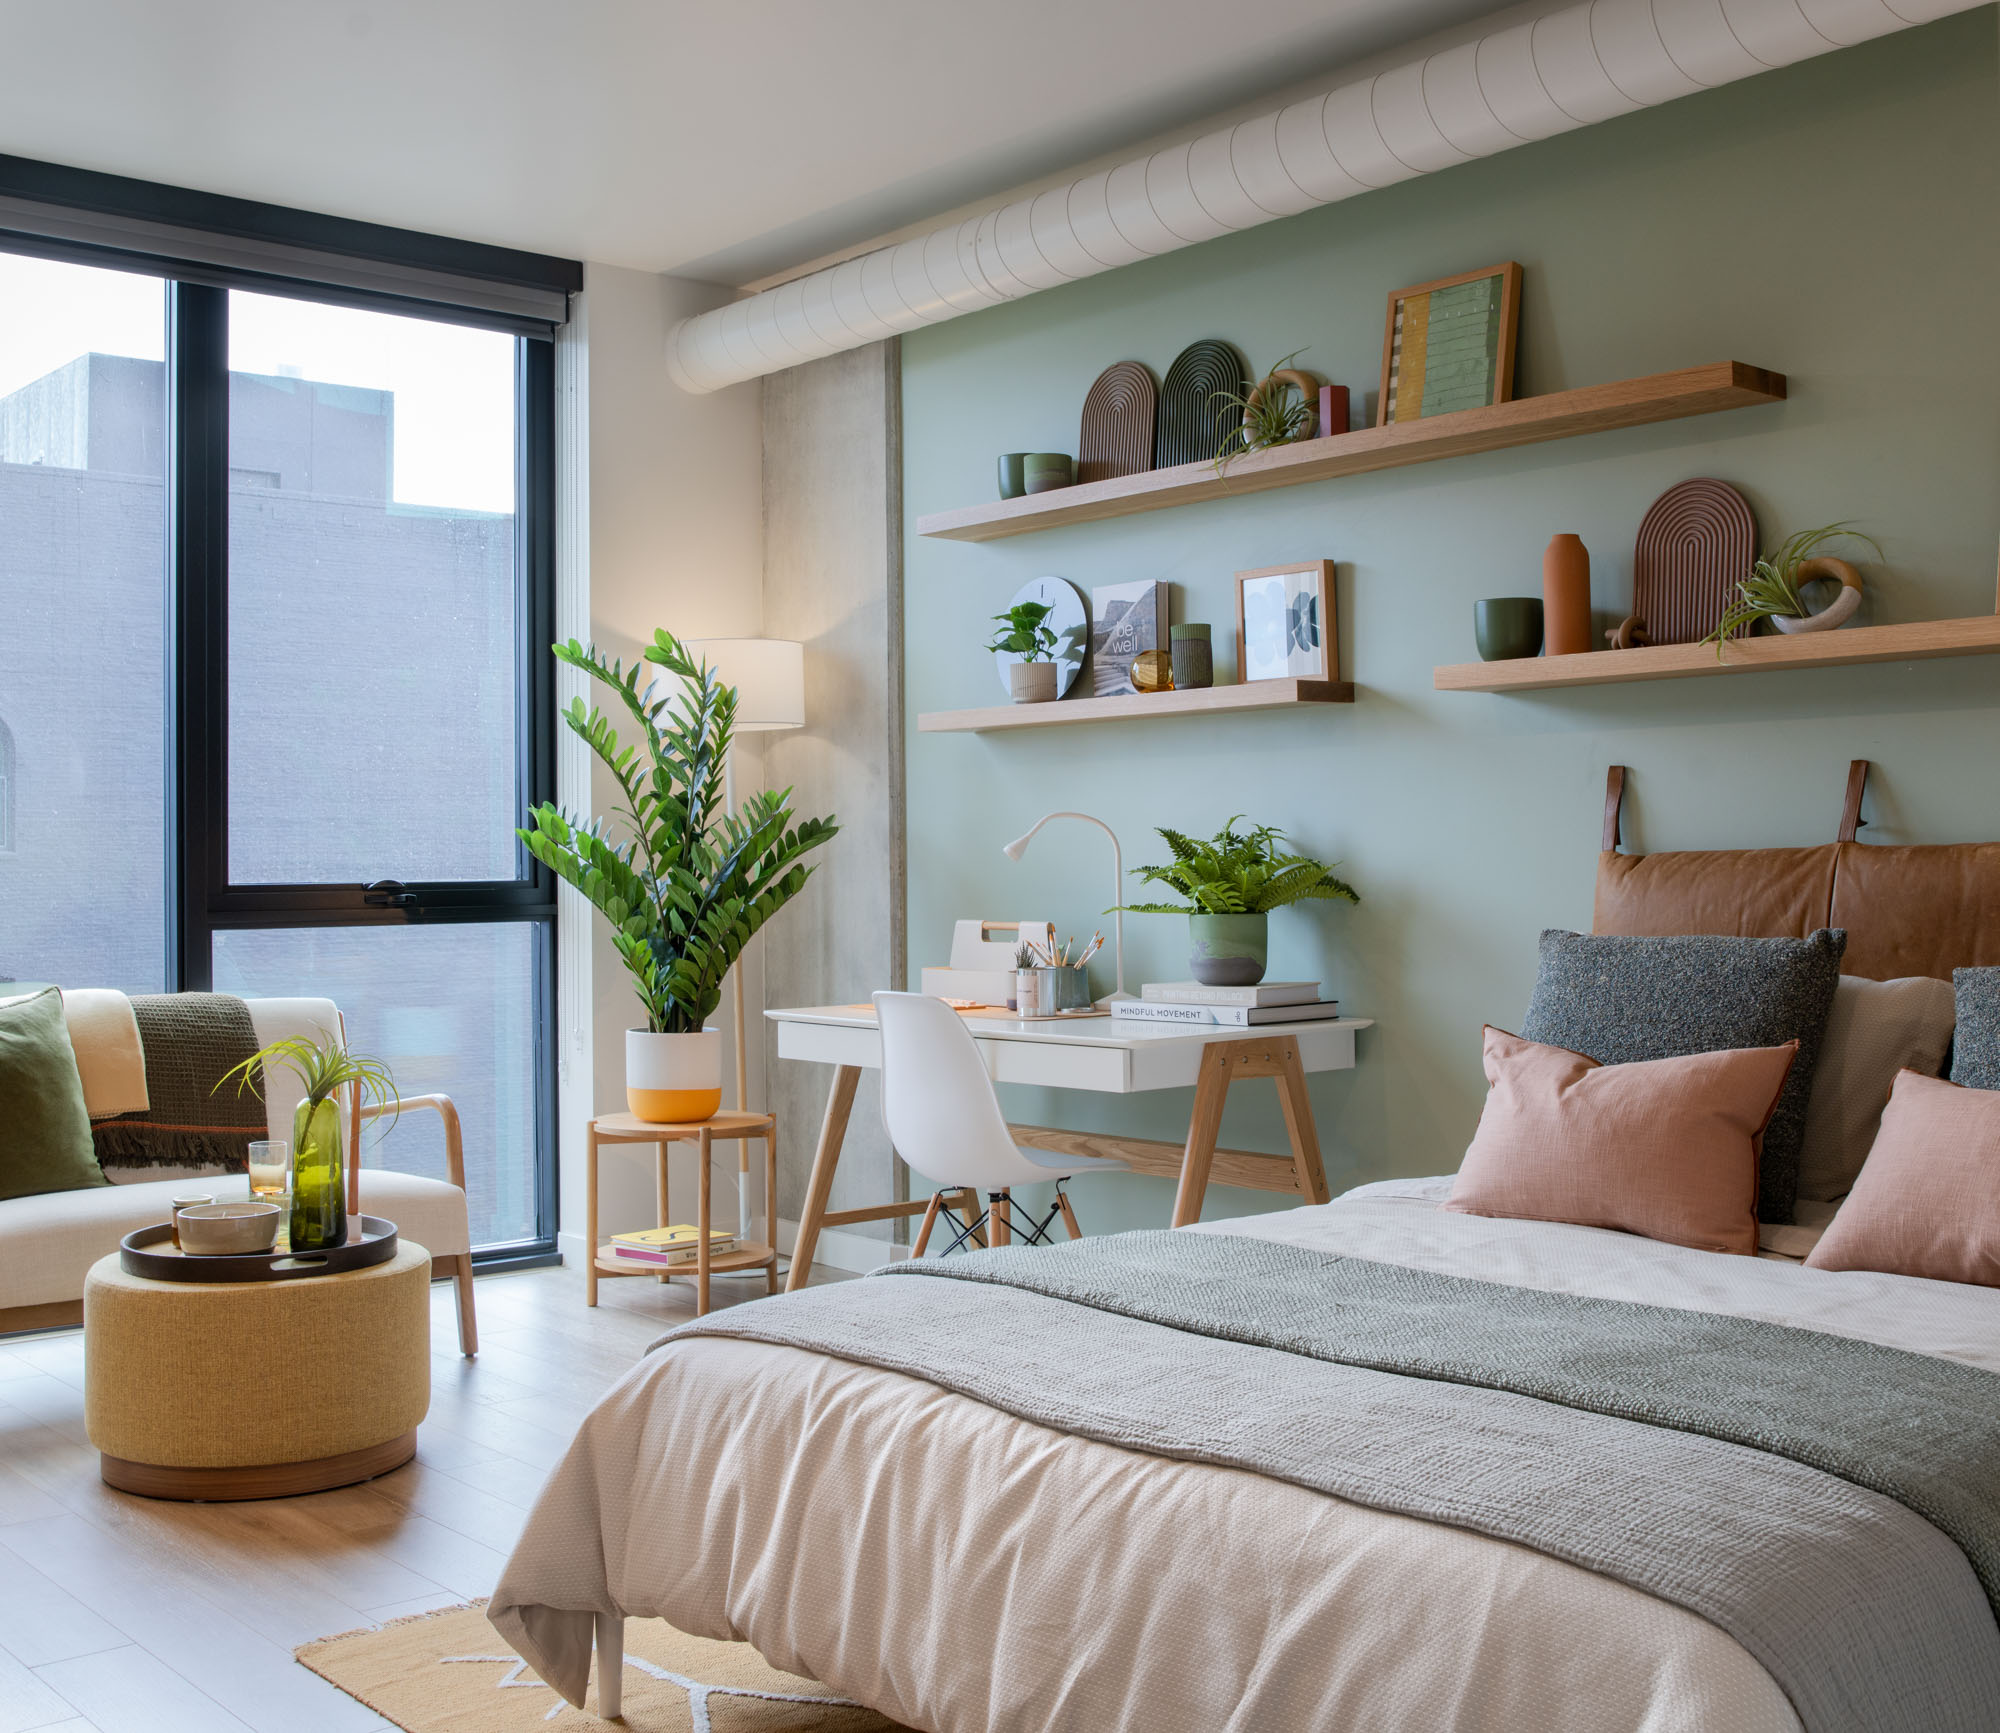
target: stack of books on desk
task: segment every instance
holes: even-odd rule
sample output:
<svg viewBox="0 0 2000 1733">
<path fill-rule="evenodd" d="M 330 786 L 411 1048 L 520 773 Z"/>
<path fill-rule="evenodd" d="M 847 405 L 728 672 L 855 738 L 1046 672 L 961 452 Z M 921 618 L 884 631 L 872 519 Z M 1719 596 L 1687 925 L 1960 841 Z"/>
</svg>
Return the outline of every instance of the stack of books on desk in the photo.
<svg viewBox="0 0 2000 1733">
<path fill-rule="evenodd" d="M 699 1233 L 695 1226 L 675 1225 L 612 1235 L 611 1243 L 615 1256 L 644 1263 L 666 1265 L 693 1265 L 698 1261 Z M 736 1235 L 728 1229 L 712 1228 L 709 1234 L 710 1257 L 718 1256 L 733 1250 L 736 1244 Z"/>
<path fill-rule="evenodd" d="M 1149 1023 L 1193 1026 L 1249 1026 L 1331 1019 L 1338 1016 L 1338 1001 L 1319 999 L 1319 982 L 1264 982 L 1250 987 L 1210 986 L 1192 981 L 1144 984 L 1140 1000 L 1115 1002 L 1111 1008 L 1114 1019 Z"/>
</svg>

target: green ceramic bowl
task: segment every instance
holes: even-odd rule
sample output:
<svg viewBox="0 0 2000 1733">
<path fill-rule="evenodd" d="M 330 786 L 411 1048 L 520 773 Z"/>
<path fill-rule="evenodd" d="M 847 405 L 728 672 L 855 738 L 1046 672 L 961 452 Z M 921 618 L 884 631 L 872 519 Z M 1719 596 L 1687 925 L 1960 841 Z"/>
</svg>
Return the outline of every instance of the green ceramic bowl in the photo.
<svg viewBox="0 0 2000 1733">
<path fill-rule="evenodd" d="M 1544 604 L 1540 597 L 1513 597 L 1481 600 L 1475 603 L 1475 636 L 1480 657 L 1487 662 L 1535 657 L 1541 652 L 1544 635 Z"/>
<path fill-rule="evenodd" d="M 1066 487 L 1072 484 L 1074 478 L 1073 459 L 1066 453 L 1030 453 L 1025 455 L 1023 466 L 1025 491 L 1030 494 Z"/>
</svg>

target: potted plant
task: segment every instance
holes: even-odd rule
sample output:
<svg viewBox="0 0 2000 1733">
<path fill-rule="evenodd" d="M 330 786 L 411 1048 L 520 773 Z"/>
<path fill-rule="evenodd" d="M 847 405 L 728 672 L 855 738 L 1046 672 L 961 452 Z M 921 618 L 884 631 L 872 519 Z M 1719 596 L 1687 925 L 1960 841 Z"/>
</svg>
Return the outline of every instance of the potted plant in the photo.
<svg viewBox="0 0 2000 1733">
<path fill-rule="evenodd" d="M 1271 826 L 1256 826 L 1236 833 L 1237 815 L 1210 841 L 1197 841 L 1165 827 L 1158 830 L 1174 857 L 1170 865 L 1133 868 L 1134 875 L 1177 891 L 1185 902 L 1124 905 L 1126 912 L 1184 914 L 1189 917 L 1192 974 L 1206 985 L 1243 986 L 1259 983 L 1266 969 L 1268 912 L 1306 900 L 1359 902 L 1358 893 L 1321 863 L 1286 849 L 1284 834 Z"/>
<path fill-rule="evenodd" d="M 1853 564 L 1817 553 L 1826 543 L 1844 538 L 1866 543 L 1881 559 L 1880 545 L 1843 522 L 1793 534 L 1774 552 L 1757 561 L 1750 575 L 1737 584 L 1737 597 L 1702 643 L 1714 643 L 1720 660 L 1728 638 L 1753 632 L 1765 621 L 1780 634 L 1836 630 L 1858 610 L 1863 594 L 1862 579 Z M 1836 582 L 1841 588 L 1826 608 L 1814 614 L 1805 603 L 1803 590 L 1814 582 Z"/>
<path fill-rule="evenodd" d="M 1010 689 L 1015 703 L 1051 701 L 1058 697 L 1058 667 L 1054 657 L 1058 637 L 1046 622 L 1054 610 L 1051 605 L 1033 601 L 1020 601 L 992 619 L 999 628 L 988 648 L 994 654 L 1010 654 L 1020 658 L 1009 666 Z"/>
<path fill-rule="evenodd" d="M 618 839 L 605 818 L 583 824 L 548 803 L 532 809 L 518 835 L 535 858 L 584 895 L 604 915 L 646 1014 L 646 1026 L 627 1031 L 627 1103 L 634 1116 L 653 1123 L 700 1121 L 717 1112 L 721 1097 L 721 1034 L 707 1027 L 728 972 L 754 934 L 804 887 L 811 870 L 798 863 L 838 832 L 832 817 L 793 822 L 789 790 L 752 794 L 732 813 L 719 813 L 737 696 L 662 629 L 631 669 L 574 640 L 552 647 L 558 660 L 610 688 L 637 725 L 641 739 L 627 747 L 600 710 L 573 699 L 562 718 L 607 768 L 621 792 Z M 679 694 L 655 699 L 642 684 L 648 663 L 678 679 Z"/>
<path fill-rule="evenodd" d="M 240 1091 L 247 1088 L 261 1097 L 260 1079 L 264 1069 L 280 1064 L 296 1073 L 305 1091 L 293 1118 L 289 1246 L 293 1253 L 328 1250 L 344 1245 L 347 1237 L 345 1124 L 339 1092 L 352 1088 L 364 1106 L 371 1102 L 389 1111 L 392 1126 L 400 1100 L 390 1070 L 382 1060 L 352 1052 L 322 1028 L 320 1041 L 301 1036 L 285 1038 L 264 1048 L 224 1075 L 215 1086 L 217 1090 L 234 1078 Z"/>
</svg>

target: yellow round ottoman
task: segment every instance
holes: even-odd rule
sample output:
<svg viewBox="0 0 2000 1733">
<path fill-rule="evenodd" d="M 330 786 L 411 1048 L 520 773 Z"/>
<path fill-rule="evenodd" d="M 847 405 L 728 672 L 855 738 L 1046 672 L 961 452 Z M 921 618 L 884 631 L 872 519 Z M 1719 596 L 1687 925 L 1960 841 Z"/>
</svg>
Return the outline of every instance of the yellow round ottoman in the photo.
<svg viewBox="0 0 2000 1733">
<path fill-rule="evenodd" d="M 193 1284 L 152 1280 L 125 1274 L 115 1253 L 89 1270 L 84 1293 L 86 1422 L 107 1485 L 155 1498 L 219 1501 L 282 1497 L 332 1488 L 379 1475 L 411 1459 L 429 1400 L 430 1252 L 406 1238 L 388 1263 L 336 1275 L 271 1282 Z"/>
</svg>

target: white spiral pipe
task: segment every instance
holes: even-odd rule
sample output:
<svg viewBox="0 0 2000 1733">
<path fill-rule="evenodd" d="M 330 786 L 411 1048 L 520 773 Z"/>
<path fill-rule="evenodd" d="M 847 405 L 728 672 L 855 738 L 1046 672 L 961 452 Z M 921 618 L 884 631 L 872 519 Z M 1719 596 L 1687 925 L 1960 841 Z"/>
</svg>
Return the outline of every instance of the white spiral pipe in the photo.
<svg viewBox="0 0 2000 1733">
<path fill-rule="evenodd" d="M 1584 0 L 1302 102 L 822 270 L 678 323 L 666 338 L 667 369 L 683 390 L 705 393 L 1328 203 L 1973 8 L 1986 0 Z"/>
</svg>

